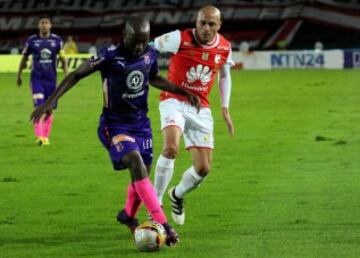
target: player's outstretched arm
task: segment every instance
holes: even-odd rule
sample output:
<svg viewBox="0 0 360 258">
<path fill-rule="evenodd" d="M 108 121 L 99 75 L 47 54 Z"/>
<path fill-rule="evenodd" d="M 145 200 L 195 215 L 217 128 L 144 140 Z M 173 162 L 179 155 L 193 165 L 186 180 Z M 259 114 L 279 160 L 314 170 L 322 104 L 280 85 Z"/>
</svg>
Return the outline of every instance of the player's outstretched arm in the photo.
<svg viewBox="0 0 360 258">
<path fill-rule="evenodd" d="M 177 94 L 185 96 L 189 100 L 192 105 L 196 107 L 199 112 L 200 108 L 200 101 L 199 97 L 198 97 L 183 89 L 172 83 L 165 78 L 158 74 L 154 78 L 150 79 L 150 84 L 159 89 Z"/>
<path fill-rule="evenodd" d="M 25 55 L 23 55 L 19 65 L 18 73 L 17 74 L 16 83 L 18 86 L 19 88 L 22 84 L 22 79 L 21 77 L 23 69 L 25 69 L 27 64 L 28 57 Z"/>
<path fill-rule="evenodd" d="M 66 76 L 59 85 L 53 93 L 47 100 L 43 105 L 37 107 L 33 112 L 29 118 L 34 122 L 38 122 L 43 115 L 50 115 L 53 108 L 53 104 L 64 94 L 70 89 L 75 86 L 78 81 L 94 72 L 95 70 L 91 65 L 89 59 L 82 64 L 77 69 Z"/>
</svg>

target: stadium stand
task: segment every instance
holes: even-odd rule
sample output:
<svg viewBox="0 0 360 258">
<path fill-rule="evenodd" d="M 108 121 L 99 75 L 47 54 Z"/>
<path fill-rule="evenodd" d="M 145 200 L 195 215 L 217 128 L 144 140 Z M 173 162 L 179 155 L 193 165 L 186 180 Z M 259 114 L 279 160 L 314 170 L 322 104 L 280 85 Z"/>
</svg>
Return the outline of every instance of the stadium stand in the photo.
<svg viewBox="0 0 360 258">
<path fill-rule="evenodd" d="M 233 42 L 233 49 L 238 49 L 242 41 L 248 41 L 252 50 L 270 50 L 279 48 L 278 42 L 285 42 L 286 49 L 312 49 L 316 40 L 321 40 L 326 48 L 354 48 L 360 46 L 360 5 L 358 1 L 323 0 L 269 0 L 265 1 L 255 0 L 199 1 L 145 1 L 137 0 L 119 1 L 109 0 L 105 1 L 85 0 L 62 1 L 52 0 L 43 1 L 8 0 L 0 2 L 0 31 L 2 36 L 0 40 L 0 53 L 9 53 L 12 48 L 22 48 L 26 36 L 32 32 L 36 32 L 36 20 L 39 15 L 45 13 L 51 16 L 55 32 L 64 38 L 75 34 L 80 52 L 87 52 L 91 46 L 97 46 L 118 41 L 122 33 L 114 33 L 124 22 L 124 17 L 129 14 L 135 13 L 147 16 L 152 21 L 152 37 L 156 36 L 174 29 L 181 29 L 193 25 L 197 8 L 207 3 L 215 4 L 222 10 L 224 21 L 222 33 Z"/>
</svg>

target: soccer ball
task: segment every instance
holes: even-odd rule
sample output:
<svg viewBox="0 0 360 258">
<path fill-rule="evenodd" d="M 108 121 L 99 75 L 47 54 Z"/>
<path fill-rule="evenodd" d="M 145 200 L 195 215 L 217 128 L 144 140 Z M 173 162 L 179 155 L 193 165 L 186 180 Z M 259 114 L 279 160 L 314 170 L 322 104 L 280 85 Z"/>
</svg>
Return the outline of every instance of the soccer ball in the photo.
<svg viewBox="0 0 360 258">
<path fill-rule="evenodd" d="M 151 252 L 160 250 L 161 248 L 164 244 L 166 240 L 166 232 L 163 226 L 160 224 L 154 221 L 146 221 L 140 225 L 135 229 L 134 236 L 135 244 L 138 250 L 144 252 Z"/>
</svg>

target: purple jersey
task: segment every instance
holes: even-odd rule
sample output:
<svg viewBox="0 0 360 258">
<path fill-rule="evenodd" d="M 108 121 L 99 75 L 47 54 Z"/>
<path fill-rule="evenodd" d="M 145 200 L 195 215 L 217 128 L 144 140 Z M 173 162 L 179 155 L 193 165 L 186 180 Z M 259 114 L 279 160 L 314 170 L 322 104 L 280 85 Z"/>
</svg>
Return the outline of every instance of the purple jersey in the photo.
<svg viewBox="0 0 360 258">
<path fill-rule="evenodd" d="M 40 80 L 42 79 L 47 80 L 56 81 L 56 73 L 57 55 L 63 47 L 63 43 L 62 39 L 58 36 L 54 34 L 50 34 L 49 38 L 42 38 L 36 34 L 29 37 L 26 42 L 23 53 L 26 56 L 32 55 L 32 66 L 31 79 Z"/>
<path fill-rule="evenodd" d="M 148 107 L 148 101 L 149 79 L 157 75 L 158 71 L 157 58 L 156 50 L 152 47 L 148 46 L 140 57 L 133 59 L 128 59 L 124 48 L 122 44 L 116 46 L 112 46 L 101 49 L 98 57 L 90 59 L 91 64 L 95 70 L 101 71 L 104 96 L 104 106 L 102 115 L 105 119 L 107 124 L 111 126 L 120 124 L 127 128 L 134 130 L 144 129 L 144 127 L 151 127 L 147 117 Z"/>
<path fill-rule="evenodd" d="M 156 50 L 152 47 L 148 46 L 140 57 L 133 59 L 128 59 L 125 50 L 121 44 L 116 47 L 112 46 L 107 48 L 101 49 L 98 57 L 89 59 L 93 69 L 101 72 L 104 96 L 104 105 L 103 112 L 100 118 L 100 124 L 98 130 L 99 137 L 104 146 L 108 151 L 115 170 L 121 170 L 127 168 L 122 162 L 122 158 L 128 153 L 134 150 L 139 152 L 145 164 L 150 165 L 152 162 L 152 135 L 149 118 L 147 117 L 148 107 L 148 100 L 149 80 L 157 75 L 158 71 Z"/>
</svg>

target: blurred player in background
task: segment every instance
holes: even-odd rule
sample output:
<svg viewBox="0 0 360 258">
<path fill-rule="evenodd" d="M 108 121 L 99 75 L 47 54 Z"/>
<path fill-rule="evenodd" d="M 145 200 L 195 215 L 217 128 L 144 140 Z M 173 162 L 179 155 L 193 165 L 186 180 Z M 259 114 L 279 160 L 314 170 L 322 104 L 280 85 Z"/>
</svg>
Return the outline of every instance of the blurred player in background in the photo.
<svg viewBox="0 0 360 258">
<path fill-rule="evenodd" d="M 218 71 L 220 71 L 219 84 L 223 117 L 225 121 L 230 135 L 234 135 L 234 127 L 229 112 L 229 104 L 231 89 L 230 67 L 234 64 L 231 57 L 231 44 L 222 36 L 218 32 L 221 26 L 221 13 L 215 6 L 203 6 L 198 13 L 196 23 L 196 28 L 182 31 L 177 30 L 160 36 L 155 39 L 155 48 L 162 53 L 167 52 L 172 53 L 168 70 L 168 80 L 191 92 L 201 99 L 201 108 L 199 114 L 182 95 L 162 91 L 160 97 L 161 101 L 159 106 L 161 118 L 161 127 L 164 145 L 156 165 L 155 176 L 155 188 L 161 205 L 163 196 L 173 175 L 175 159 L 178 153 L 179 144 L 181 135 L 184 135 L 185 147 L 192 153 L 192 166 L 185 171 L 180 182 L 168 191 L 172 207 L 172 217 L 176 223 L 180 225 L 184 224 L 185 218 L 183 203 L 184 195 L 197 187 L 203 180 L 205 176 L 209 173 L 212 159 L 213 139 L 213 120 L 209 106 L 208 96 L 214 83 Z"/>
<path fill-rule="evenodd" d="M 42 16 L 39 18 L 38 25 L 39 33 L 31 36 L 27 40 L 22 53 L 23 54 L 17 75 L 17 85 L 22 86 L 22 72 L 27 66 L 29 55 L 32 55 L 32 63 L 30 83 L 33 101 L 35 107 L 43 104 L 56 88 L 57 70 L 56 72 L 57 60 L 57 56 L 58 54 L 65 76 L 67 73 L 67 63 L 64 55 L 63 46 L 63 42 L 61 38 L 51 32 L 51 19 L 47 16 Z M 44 115 L 38 122 L 34 123 L 34 129 L 36 138 L 36 143 L 41 146 L 42 145 L 50 145 L 49 138 L 54 115 L 50 114 L 46 120 Z M 56 103 L 54 103 L 54 108 L 56 107 Z"/>
<path fill-rule="evenodd" d="M 64 45 L 65 54 L 77 54 L 78 52 L 77 44 L 76 43 L 72 36 L 68 36 L 66 41 Z"/>
<path fill-rule="evenodd" d="M 54 103 L 68 90 L 83 78 L 97 71 L 101 72 L 104 97 L 104 105 L 98 130 L 99 138 L 109 153 L 115 170 L 129 169 L 132 181 L 128 186 L 127 197 L 125 208 L 118 213 L 117 220 L 121 223 L 127 225 L 133 233 L 138 224 L 136 216 L 142 201 L 154 220 L 163 225 L 167 232 L 167 245 L 175 244 L 178 240 L 178 236 L 168 223 L 164 213 L 160 206 L 154 189 L 148 176 L 151 170 L 152 158 L 152 132 L 147 114 L 148 110 L 148 97 L 149 83 L 156 87 L 182 96 L 195 106 L 200 107 L 200 100 L 185 90 L 168 81 L 158 74 L 157 56 L 156 50 L 148 44 L 150 29 L 150 23 L 143 17 L 131 16 L 125 26 L 123 42 L 118 45 L 102 49 L 98 57 L 86 61 L 76 70 L 64 79 L 43 106 L 38 107 L 32 114 L 32 120 L 37 121 L 45 114 L 52 110 Z"/>
</svg>

